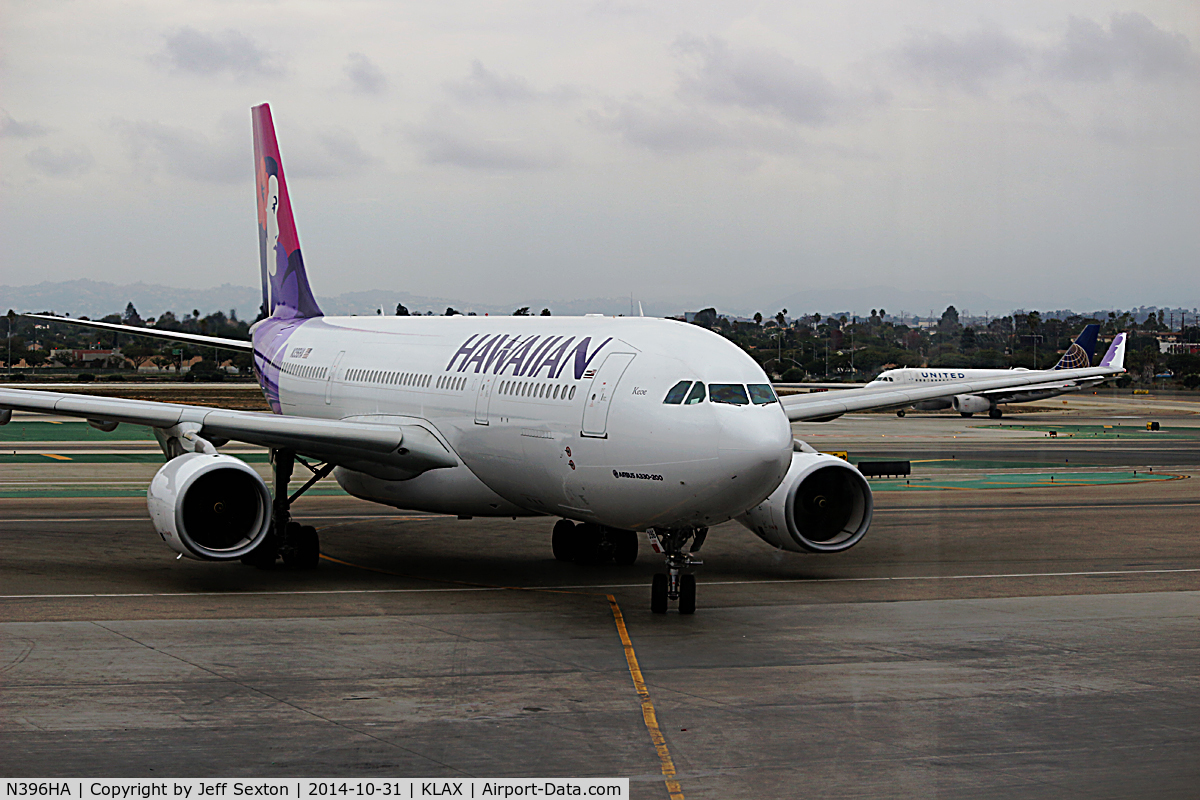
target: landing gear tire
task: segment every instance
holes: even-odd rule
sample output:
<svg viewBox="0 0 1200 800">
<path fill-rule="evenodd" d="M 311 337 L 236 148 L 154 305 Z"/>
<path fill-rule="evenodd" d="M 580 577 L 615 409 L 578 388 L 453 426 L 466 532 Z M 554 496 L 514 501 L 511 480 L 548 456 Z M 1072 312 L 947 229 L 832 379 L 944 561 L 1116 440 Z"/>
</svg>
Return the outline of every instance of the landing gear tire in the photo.
<svg viewBox="0 0 1200 800">
<path fill-rule="evenodd" d="M 318 566 L 320 557 L 319 537 L 315 527 L 294 523 L 288 523 L 288 535 L 284 545 L 281 549 L 282 560 L 286 566 L 297 569 L 314 569 Z"/>
<path fill-rule="evenodd" d="M 906 411 L 902 409 L 896 411 L 896 416 L 902 418 L 906 416 Z"/>
<path fill-rule="evenodd" d="M 289 485 L 297 458 L 294 451 L 282 448 L 271 450 L 271 458 L 274 474 L 274 497 L 271 530 L 259 546 L 241 559 L 243 563 L 266 569 L 273 567 L 277 558 L 281 557 L 286 566 L 297 569 L 313 569 L 317 567 L 320 557 L 319 535 L 314 527 L 302 525 L 291 520 L 290 506 L 299 497 L 333 470 L 334 464 L 328 463 L 319 468 L 311 466 L 306 460 L 299 459 L 313 474 L 312 478 L 296 492 L 289 494 Z"/>
<path fill-rule="evenodd" d="M 678 608 L 680 614 L 687 615 L 695 614 L 696 604 L 696 580 L 694 575 L 689 574 L 685 574 L 680 576 Z"/>
<path fill-rule="evenodd" d="M 969 418 L 973 417 L 974 413 L 972 412 L 960 412 L 960 416 L 964 418 Z"/>
<path fill-rule="evenodd" d="M 658 573 L 653 576 L 651 595 L 651 612 L 657 614 L 666 614 L 668 605 L 668 578 L 666 574 Z"/>
<path fill-rule="evenodd" d="M 558 521 L 554 526 L 552 536 L 552 548 L 555 560 L 567 562 L 575 560 L 578 547 L 578 538 L 577 527 L 573 522 L 564 519 Z"/>
<path fill-rule="evenodd" d="M 638 553 L 638 534 L 633 531 L 615 531 L 609 534 L 615 538 L 613 549 L 613 558 L 616 565 L 627 566 L 635 563 Z"/>
<path fill-rule="evenodd" d="M 605 559 L 603 549 L 604 538 L 603 529 L 598 525 L 591 523 L 582 523 L 575 526 L 575 545 L 574 560 L 581 565 L 592 565 L 602 563 Z"/>
<path fill-rule="evenodd" d="M 993 408 L 988 412 L 990 419 L 998 419 L 1002 418 L 1003 414 L 1002 410 L 998 408 Z"/>
</svg>

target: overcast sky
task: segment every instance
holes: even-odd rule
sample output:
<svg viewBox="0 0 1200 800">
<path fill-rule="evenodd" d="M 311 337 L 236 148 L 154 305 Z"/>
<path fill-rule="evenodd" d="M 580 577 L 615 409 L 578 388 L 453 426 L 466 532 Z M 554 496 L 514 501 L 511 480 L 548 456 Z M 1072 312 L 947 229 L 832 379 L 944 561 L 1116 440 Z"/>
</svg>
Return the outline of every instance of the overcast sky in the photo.
<svg viewBox="0 0 1200 800">
<path fill-rule="evenodd" d="M 686 302 L 862 285 L 934 288 L 1010 298 L 1030 307 L 1200 303 L 1200 3 L 1179 2 L 727 2 L 275 2 L 142 2 L 7 0 L 0 11 L 0 285 L 81 278 L 201 287 L 258 281 L 249 106 L 271 102 L 310 278 L 318 296 L 377 287 L 484 302 L 621 295 Z"/>
</svg>

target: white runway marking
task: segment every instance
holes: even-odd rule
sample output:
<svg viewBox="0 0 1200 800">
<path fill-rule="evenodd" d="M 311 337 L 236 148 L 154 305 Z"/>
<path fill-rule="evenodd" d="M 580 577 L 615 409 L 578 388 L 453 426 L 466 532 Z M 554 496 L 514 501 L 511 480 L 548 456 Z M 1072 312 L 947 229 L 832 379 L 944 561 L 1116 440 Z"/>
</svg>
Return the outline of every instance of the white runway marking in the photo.
<svg viewBox="0 0 1200 800">
<path fill-rule="evenodd" d="M 194 597 L 201 596 L 260 596 L 390 594 L 464 592 L 525 591 L 603 590 L 627 588 L 646 588 L 646 583 L 627 584 L 595 584 L 540 586 L 478 586 L 414 589 L 340 589 L 318 590 L 254 591 L 154 593 L 19 594 L 15 595 L 0 595 L 0 600 L 33 599 L 69 599 Z M 704 586 L 870 582 L 895 582 L 1080 577 L 1200 573 L 1200 568 L 1164 568 L 1159 569 L 1057 572 L 1051 573 L 1019 573 L 936 576 L 883 576 L 795 579 L 777 579 L 703 582 Z"/>
</svg>

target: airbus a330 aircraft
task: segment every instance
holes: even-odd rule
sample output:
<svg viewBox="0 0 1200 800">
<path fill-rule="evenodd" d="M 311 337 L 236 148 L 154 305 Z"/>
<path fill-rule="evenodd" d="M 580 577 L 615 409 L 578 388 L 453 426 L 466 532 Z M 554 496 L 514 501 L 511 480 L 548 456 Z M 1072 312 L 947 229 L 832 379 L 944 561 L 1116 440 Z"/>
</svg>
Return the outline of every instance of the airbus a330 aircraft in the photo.
<svg viewBox="0 0 1200 800">
<path fill-rule="evenodd" d="M 163 540 L 183 557 L 315 567 L 320 553 L 315 529 L 291 521 L 290 505 L 318 479 L 331 473 L 355 497 L 405 509 L 465 516 L 556 516 L 552 547 L 556 559 L 634 561 L 641 531 L 666 559 L 666 570 L 653 578 L 651 608 L 661 614 L 674 599 L 683 614 L 695 611 L 694 558 L 710 527 L 734 518 L 777 549 L 813 553 L 841 552 L 861 541 L 872 519 L 873 499 L 868 483 L 852 465 L 793 440 L 790 421 L 824 421 L 855 410 L 904 405 L 951 392 L 969 393 L 1041 383 L 1045 373 L 1026 373 L 926 387 L 893 387 L 778 399 L 761 367 L 733 343 L 703 328 L 665 319 L 601 317 L 325 317 L 308 285 L 269 107 L 252 109 L 263 301 L 269 316 L 253 325 L 249 342 L 81 321 L 85 325 L 251 352 L 258 381 L 274 414 L 0 388 L 0 424 L 18 410 L 81 417 L 103 431 L 124 423 L 152 427 L 167 460 L 147 488 L 150 517 Z M 231 439 L 271 448 L 275 492 L 243 461 L 217 451 Z M 289 483 L 297 460 L 313 471 L 312 479 L 289 495 Z M 1063 371 L 1062 378 L 1108 376 L 1120 368 L 1099 367 Z"/>
<path fill-rule="evenodd" d="M 1119 373 L 1089 378 L 1064 378 L 1065 372 L 1091 364 L 1099 331 L 1099 325 L 1089 323 L 1051 370 L 1041 372 L 1046 379 L 1034 385 L 1001 388 L 969 393 L 958 393 L 914 403 L 913 407 L 922 410 L 953 409 L 968 418 L 977 413 L 987 412 L 990 418 L 999 419 L 1003 414 L 999 404 L 1032 402 L 1091 387 L 1110 379 Z M 913 385 L 954 384 L 962 381 L 992 378 L 1018 373 L 1035 374 L 1024 368 L 1007 369 L 925 368 L 887 369 L 865 387 L 886 389 L 898 385 Z M 1126 333 L 1118 333 L 1100 364 L 1123 372 Z M 898 409 L 897 416 L 905 417 L 905 409 Z"/>
</svg>

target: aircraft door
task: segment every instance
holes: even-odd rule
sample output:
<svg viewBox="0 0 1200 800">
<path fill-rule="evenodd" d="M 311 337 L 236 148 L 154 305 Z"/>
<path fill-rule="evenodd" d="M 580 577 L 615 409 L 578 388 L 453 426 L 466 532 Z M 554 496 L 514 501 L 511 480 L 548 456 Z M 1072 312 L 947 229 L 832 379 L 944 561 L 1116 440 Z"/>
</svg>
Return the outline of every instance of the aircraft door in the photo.
<svg viewBox="0 0 1200 800">
<path fill-rule="evenodd" d="M 345 354 L 344 350 L 337 353 L 327 376 L 325 391 L 325 405 L 331 405 L 333 384 L 335 379 L 341 362 Z"/>
<path fill-rule="evenodd" d="M 495 376 L 485 375 L 482 378 L 476 400 L 475 413 L 475 423 L 481 425 L 489 425 L 489 420 L 490 400 Z"/>
<path fill-rule="evenodd" d="M 610 353 L 596 373 L 585 400 L 581 434 L 586 437 L 607 438 L 606 426 L 611 400 L 620 379 L 635 356 L 631 353 Z"/>
</svg>

